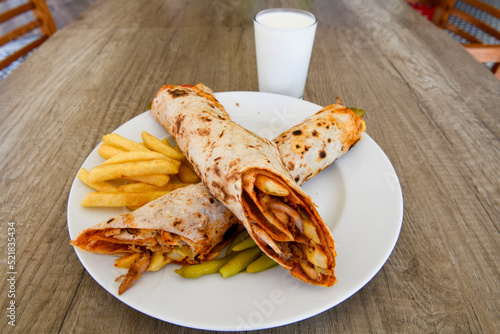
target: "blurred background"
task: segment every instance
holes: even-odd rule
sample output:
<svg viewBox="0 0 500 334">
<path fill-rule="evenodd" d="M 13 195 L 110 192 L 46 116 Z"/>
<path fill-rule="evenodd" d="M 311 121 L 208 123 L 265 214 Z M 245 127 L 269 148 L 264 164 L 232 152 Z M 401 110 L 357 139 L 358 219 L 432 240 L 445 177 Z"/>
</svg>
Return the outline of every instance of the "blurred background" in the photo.
<svg viewBox="0 0 500 334">
<path fill-rule="evenodd" d="M 440 7 L 445 6 L 451 6 L 480 20 L 500 32 L 500 19 L 486 12 L 468 4 L 469 0 L 400 0 L 398 1 L 405 2 L 434 24 L 437 24 L 436 18 L 439 14 Z M 31 0 L 37 2 L 46 2 L 51 15 L 57 29 L 61 29 L 70 23 L 75 19 L 90 6 L 94 4 L 97 0 Z M 464 20 L 452 14 L 446 17 L 448 22 L 466 33 L 471 35 L 478 39 L 482 44 L 491 45 L 500 45 L 500 39 L 486 33 Z M 3 45 L 0 42 L 0 61 L 21 48 L 31 43 L 39 37 L 40 33 L 38 28 L 14 40 L 10 41 Z M 33 20 L 33 13 L 30 11 L 3 23 L 0 26 L 0 36 L 24 24 Z M 29 0 L 0 0 L 0 15 L 11 9 L 29 1 Z M 1 70 L 0 66 L 0 80 L 4 79 L 30 55 L 31 52 Z M 458 34 L 445 27 L 444 30 L 448 32 L 456 41 L 462 44 L 466 44 L 469 42 Z M 482 0 L 480 1 L 500 10 L 500 0 Z M 491 69 L 498 64 L 485 62 L 485 65 Z"/>
</svg>

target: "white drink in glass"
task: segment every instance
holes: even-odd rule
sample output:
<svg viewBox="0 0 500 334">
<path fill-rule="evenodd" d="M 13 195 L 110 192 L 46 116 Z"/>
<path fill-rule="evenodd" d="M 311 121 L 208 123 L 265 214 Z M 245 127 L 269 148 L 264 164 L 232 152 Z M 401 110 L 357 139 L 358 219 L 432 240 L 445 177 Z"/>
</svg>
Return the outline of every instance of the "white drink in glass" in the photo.
<svg viewBox="0 0 500 334">
<path fill-rule="evenodd" d="M 306 11 L 295 9 L 283 9 L 279 8 L 260 11 L 255 17 L 254 21 L 259 91 L 275 93 L 302 98 L 305 86 L 314 39 L 317 23 L 317 19 L 313 14 Z"/>
</svg>

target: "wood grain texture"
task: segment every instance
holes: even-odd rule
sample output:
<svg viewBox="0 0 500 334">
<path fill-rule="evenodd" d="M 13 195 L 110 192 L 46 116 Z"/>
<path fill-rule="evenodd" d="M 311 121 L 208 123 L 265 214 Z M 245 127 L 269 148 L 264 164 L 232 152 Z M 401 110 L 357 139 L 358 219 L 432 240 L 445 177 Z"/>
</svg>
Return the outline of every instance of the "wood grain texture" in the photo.
<svg viewBox="0 0 500 334">
<path fill-rule="evenodd" d="M 259 332 L 284 333 L 435 333 L 500 333 L 500 213 L 500 82 L 458 44 L 399 0 L 352 1 L 160 1 L 100 0 L 76 20 L 57 32 L 0 85 L 0 197 L 1 247 L 6 250 L 6 222 L 16 221 L 17 241 L 16 329 L 9 326 L 3 312 L 0 325 L 5 333 L 47 332 L 142 333 L 160 332 L 187 333 L 202 332 L 159 321 L 134 310 L 109 294 L 88 275 L 68 242 L 66 207 L 71 183 L 83 161 L 104 135 L 143 111 L 162 84 L 203 83 L 217 91 L 257 90 L 257 83 L 252 18 L 260 9 L 279 6 L 304 8 L 317 13 L 319 22 L 304 99 L 322 105 L 330 104 L 339 96 L 346 105 L 365 109 L 369 135 L 380 145 L 394 166 L 402 186 L 405 206 L 403 225 L 397 245 L 384 267 L 364 288 L 343 303 L 316 316 L 294 324 Z M 8 304 L 6 279 L 0 281 L 0 305 Z M 8 272 L 6 258 L 1 256 L 0 273 Z"/>
</svg>

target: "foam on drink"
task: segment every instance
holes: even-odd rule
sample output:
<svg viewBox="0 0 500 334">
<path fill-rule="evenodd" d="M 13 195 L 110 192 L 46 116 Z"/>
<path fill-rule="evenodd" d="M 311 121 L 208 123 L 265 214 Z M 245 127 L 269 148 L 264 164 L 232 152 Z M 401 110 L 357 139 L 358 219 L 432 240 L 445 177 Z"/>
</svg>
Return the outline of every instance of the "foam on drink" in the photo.
<svg viewBox="0 0 500 334">
<path fill-rule="evenodd" d="M 287 11 L 283 10 L 284 11 L 269 12 L 261 14 L 256 17 L 256 21 L 266 26 L 274 28 L 283 29 L 297 29 L 302 28 L 313 25 L 316 21 L 314 17 L 309 15 L 298 12 Z"/>
</svg>

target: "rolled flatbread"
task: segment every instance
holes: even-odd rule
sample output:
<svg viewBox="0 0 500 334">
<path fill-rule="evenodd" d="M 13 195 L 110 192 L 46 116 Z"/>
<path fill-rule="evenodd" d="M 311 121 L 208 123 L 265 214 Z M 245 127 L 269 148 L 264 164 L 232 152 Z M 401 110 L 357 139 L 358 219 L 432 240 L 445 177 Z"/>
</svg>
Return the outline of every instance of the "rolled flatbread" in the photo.
<svg viewBox="0 0 500 334">
<path fill-rule="evenodd" d="M 298 157 L 304 161 L 284 161 L 274 143 L 259 136 L 234 123 L 208 87 L 199 84 L 193 87 L 163 86 L 152 103 L 152 115 L 175 140 L 209 191 L 241 221 L 251 236 L 263 251 L 294 276 L 308 283 L 324 286 L 331 286 L 337 281 L 334 272 L 336 251 L 332 235 L 318 213 L 309 195 L 299 187 L 295 180 L 306 180 L 315 175 L 316 171 L 309 171 L 306 166 L 327 158 L 330 154 L 314 140 L 309 141 L 308 131 L 280 135 L 276 142 L 294 140 L 285 156 Z M 330 138 L 341 147 L 336 149 L 337 154 L 346 150 L 349 142 L 353 144 L 359 140 L 363 131 L 362 120 L 353 112 L 341 107 L 342 112 L 350 115 L 353 129 L 358 132 L 357 139 L 344 142 L 342 138 Z M 315 120 L 315 126 L 327 130 L 333 126 Z M 321 150 L 314 156 L 305 155 L 314 145 Z M 287 166 L 292 170 L 308 174 L 292 176 Z M 314 138 L 319 134 L 318 130 L 310 135 Z M 300 145 L 302 151 L 296 151 Z"/>
<path fill-rule="evenodd" d="M 187 264 L 193 264 L 216 257 L 220 249 L 225 246 L 224 241 L 229 239 L 238 230 L 239 222 L 233 214 L 210 194 L 203 184 L 199 183 L 180 188 L 153 201 L 132 212 L 117 216 L 95 225 L 81 232 L 75 240 L 69 241 L 72 245 L 84 251 L 99 254 L 117 255 L 130 254 L 137 256 L 130 265 L 128 272 L 120 286 L 118 291 L 120 295 L 130 288 L 144 271 L 151 270 L 155 271 L 168 263 Z"/>
<path fill-rule="evenodd" d="M 364 132 L 363 120 L 347 107 L 342 105 L 339 98 L 337 104 L 333 104 L 325 107 L 305 120 L 278 136 L 273 140 L 282 156 L 285 163 L 293 178 L 298 185 L 301 185 L 315 176 L 350 149 L 361 139 Z"/>
<path fill-rule="evenodd" d="M 168 254 L 173 248 L 184 251 L 185 256 L 181 258 L 177 257 L 174 262 L 185 264 L 198 263 L 208 255 L 231 231 L 227 232 L 233 226 L 239 223 L 235 216 L 215 199 L 202 184 L 197 183 L 176 190 L 148 203 L 134 211 L 117 216 L 95 225 L 81 232 L 76 239 L 71 241 L 71 244 L 85 251 L 98 254 L 119 255 L 141 251 L 145 247 L 153 252 Z"/>
</svg>

